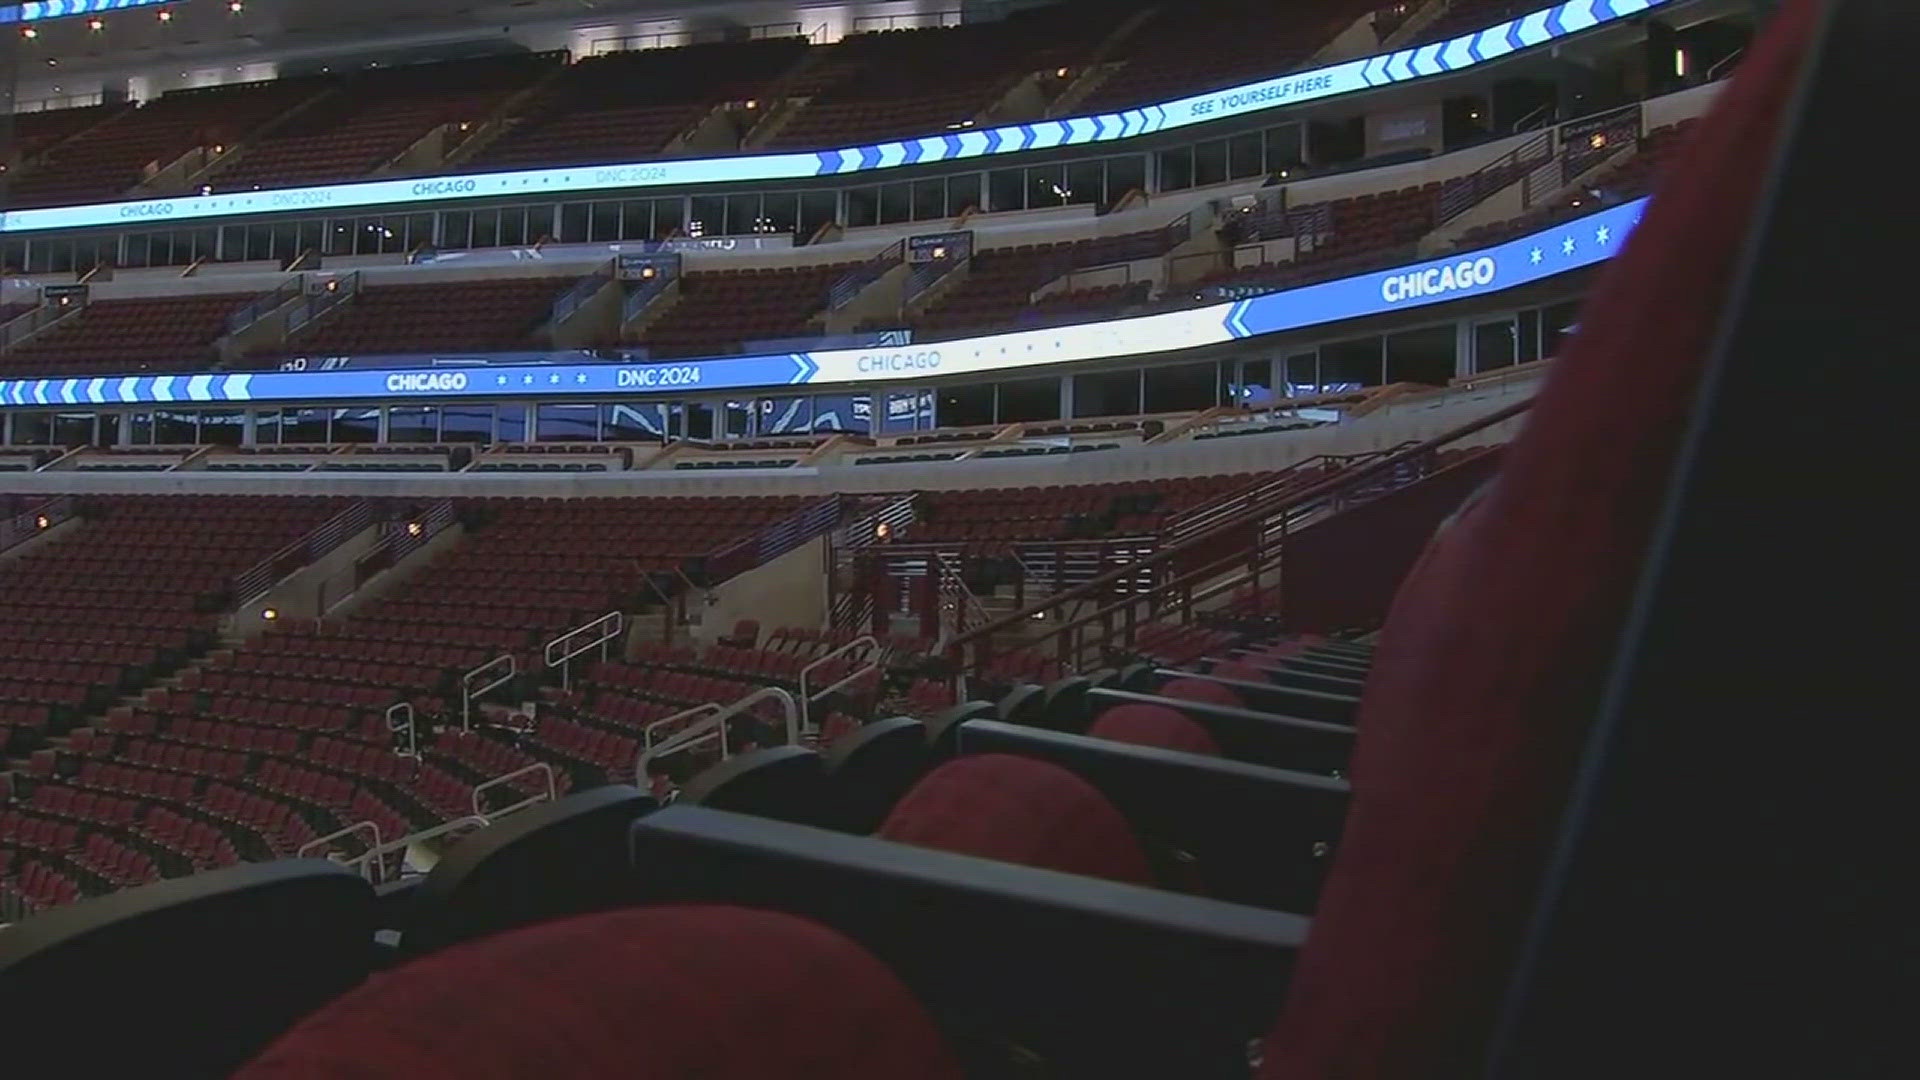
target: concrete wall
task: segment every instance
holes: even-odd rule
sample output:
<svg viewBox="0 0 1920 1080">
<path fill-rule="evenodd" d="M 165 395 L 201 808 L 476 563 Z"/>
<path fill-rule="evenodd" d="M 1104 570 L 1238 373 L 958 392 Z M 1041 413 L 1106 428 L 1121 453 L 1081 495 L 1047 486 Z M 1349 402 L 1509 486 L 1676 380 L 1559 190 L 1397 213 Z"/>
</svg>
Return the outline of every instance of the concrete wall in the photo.
<svg viewBox="0 0 1920 1080">
<path fill-rule="evenodd" d="M 828 545 L 825 537 L 817 538 L 761 567 L 741 574 L 705 595 L 712 603 L 698 596 L 689 601 L 690 636 L 703 647 L 731 633 L 738 620 L 757 619 L 764 631 L 779 627 L 819 627 L 825 623 L 828 607 Z"/>
</svg>

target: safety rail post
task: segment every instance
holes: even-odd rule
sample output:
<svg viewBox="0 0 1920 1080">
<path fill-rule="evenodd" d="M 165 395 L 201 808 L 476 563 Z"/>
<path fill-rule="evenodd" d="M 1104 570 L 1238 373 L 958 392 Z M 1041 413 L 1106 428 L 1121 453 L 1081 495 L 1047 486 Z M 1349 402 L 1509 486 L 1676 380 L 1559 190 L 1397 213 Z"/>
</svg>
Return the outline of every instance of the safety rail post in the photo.
<svg viewBox="0 0 1920 1080">
<path fill-rule="evenodd" d="M 602 648 L 602 660 L 607 659 L 611 642 L 619 638 L 625 629 L 625 615 L 616 609 L 601 617 L 567 632 L 546 643 L 544 650 L 544 661 L 547 668 L 561 667 L 563 689 L 570 689 L 571 659 L 596 647 Z"/>
<path fill-rule="evenodd" d="M 390 706 L 385 713 L 389 732 L 401 736 L 404 742 L 404 749 L 396 751 L 398 756 L 419 759 L 415 710 L 410 702 L 403 701 Z"/>
<path fill-rule="evenodd" d="M 550 802 L 557 800 L 557 789 L 554 772 L 551 766 L 544 762 L 536 762 L 475 785 L 472 792 L 473 816 L 486 821 L 493 821 L 514 812 L 537 804 L 543 801 Z M 521 778 L 533 775 L 544 775 L 546 781 L 544 798 L 538 794 L 510 804 L 506 807 L 490 813 L 486 811 L 482 797 L 484 792 L 508 785 Z"/>
<path fill-rule="evenodd" d="M 885 652 L 876 637 L 865 635 L 822 655 L 802 668 L 798 678 L 799 732 L 803 735 L 818 734 L 819 727 L 811 719 L 811 706 L 815 700 L 850 685 L 880 669 L 879 659 Z M 847 676 L 810 695 L 808 687 L 810 677 L 815 671 L 844 656 L 850 655 L 862 649 L 867 650 L 863 659 L 868 661 L 864 667 L 859 667 Z"/>
<path fill-rule="evenodd" d="M 381 884 L 379 877 L 384 875 L 383 868 L 377 876 L 367 868 L 373 865 L 368 859 L 368 853 L 381 846 L 381 836 L 378 824 L 371 820 L 362 820 L 303 844 L 296 852 L 296 858 L 308 858 L 310 852 L 323 850 L 331 845 L 333 841 L 365 831 L 372 836 L 371 842 L 368 846 L 368 852 L 350 859 L 338 860 L 341 864 L 358 871 L 374 884 Z"/>
<path fill-rule="evenodd" d="M 471 710 L 473 701 L 512 680 L 518 673 L 518 664 L 515 655 L 507 652 L 463 674 L 461 678 L 463 730 L 471 732 L 472 728 Z"/>
</svg>

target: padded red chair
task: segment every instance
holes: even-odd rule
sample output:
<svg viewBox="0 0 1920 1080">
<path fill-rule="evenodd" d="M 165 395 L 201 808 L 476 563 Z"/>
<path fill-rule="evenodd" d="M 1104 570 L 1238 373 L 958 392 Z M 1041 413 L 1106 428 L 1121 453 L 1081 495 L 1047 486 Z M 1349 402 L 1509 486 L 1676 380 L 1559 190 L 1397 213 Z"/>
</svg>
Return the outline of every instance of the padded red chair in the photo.
<svg viewBox="0 0 1920 1080">
<path fill-rule="evenodd" d="M 1734 280 L 1805 45 L 1824 5 L 1800 0 L 1784 8 L 1680 157 L 1626 250 L 1609 268 L 1494 485 L 1438 535 L 1399 592 L 1385 627 L 1359 714 L 1352 809 L 1282 1016 L 1267 1040 L 1261 1076 L 1270 1080 L 1476 1077 L 1596 703 L 1720 320 L 1724 289 Z"/>
<path fill-rule="evenodd" d="M 989 754 L 961 758 L 941 766 L 916 784 L 895 806 L 878 831 L 884 839 L 1031 866 L 1140 884 L 1153 882 L 1148 860 L 1123 816 L 1097 789 L 1067 770 L 1043 761 L 1009 755 Z"/>
<path fill-rule="evenodd" d="M 1220 753 L 1217 743 L 1205 728 L 1177 711 L 1162 705 L 1136 703 L 1114 707 L 1104 712 L 1087 732 L 1089 736 L 1137 745 L 1216 756 Z"/>
<path fill-rule="evenodd" d="M 678 906 L 630 909 L 557 921 L 454 947 L 378 976 L 307 1018 L 235 1075 L 238 1080 L 290 1077 L 441 1076 L 510 1080 L 528 1076 L 678 1080 L 683 1077 L 830 1080 L 853 1076 L 957 1080 L 962 1074 L 927 1015 L 888 969 L 839 934 L 793 916 L 739 908 Z"/>
</svg>

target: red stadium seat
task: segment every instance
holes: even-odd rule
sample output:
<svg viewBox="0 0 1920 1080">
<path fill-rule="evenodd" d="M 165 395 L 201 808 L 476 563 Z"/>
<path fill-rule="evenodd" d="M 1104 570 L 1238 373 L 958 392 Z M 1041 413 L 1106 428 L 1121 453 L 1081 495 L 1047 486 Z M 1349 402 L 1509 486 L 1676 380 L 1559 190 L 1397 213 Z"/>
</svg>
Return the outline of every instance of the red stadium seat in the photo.
<svg viewBox="0 0 1920 1080">
<path fill-rule="evenodd" d="M 1141 884 L 1153 880 L 1146 857 L 1123 817 L 1098 791 L 1070 772 L 1048 763 L 1007 755 L 981 755 L 948 762 L 917 783 L 895 806 L 878 832 L 885 839 L 1011 862 Z"/>
<path fill-rule="evenodd" d="M 694 1075 L 724 1080 L 779 1076 L 793 1080 L 830 1080 L 858 1076 L 956 1080 L 963 1075 L 926 1014 L 888 969 L 836 933 L 791 916 L 737 908 L 652 907 L 565 919 L 458 946 L 381 974 L 308 1018 L 236 1074 L 236 1080 L 357 1075 L 463 1075 L 479 1080 L 533 1075 L 673 1080 Z"/>
</svg>

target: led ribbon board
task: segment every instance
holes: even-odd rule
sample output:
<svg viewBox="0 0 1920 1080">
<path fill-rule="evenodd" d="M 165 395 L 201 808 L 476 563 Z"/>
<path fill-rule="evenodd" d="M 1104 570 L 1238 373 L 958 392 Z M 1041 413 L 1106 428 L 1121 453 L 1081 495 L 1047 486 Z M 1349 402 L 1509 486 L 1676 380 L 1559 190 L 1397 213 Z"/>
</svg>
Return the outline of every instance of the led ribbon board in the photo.
<svg viewBox="0 0 1920 1080">
<path fill-rule="evenodd" d="M 1008 371 L 1075 361 L 1143 356 L 1251 338 L 1501 291 L 1607 260 L 1640 220 L 1644 198 L 1497 246 L 1391 269 L 1194 309 L 1092 323 L 981 336 L 900 348 L 850 349 L 632 364 L 544 364 L 445 369 L 426 368 L 0 380 L 0 408 L 233 402 L 291 404 L 418 399 L 483 399 L 533 395 L 550 398 L 671 393 L 681 396 L 723 391 L 876 384 Z"/>
<path fill-rule="evenodd" d="M 851 148 L 810 152 L 601 165 L 381 181 L 0 212 L 0 232 L 17 233 L 95 226 L 174 222 L 230 216 L 333 210 L 525 195 L 851 176 L 911 165 L 960 161 L 1042 149 L 1101 144 L 1456 71 L 1642 12 L 1675 0 L 1572 0 L 1461 37 L 1127 111 L 941 134 Z"/>
<path fill-rule="evenodd" d="M 168 0 L 27 0 L 27 2 L 0 6 L 0 25 L 16 23 L 29 23 L 71 16 L 109 12 L 155 5 Z"/>
</svg>

